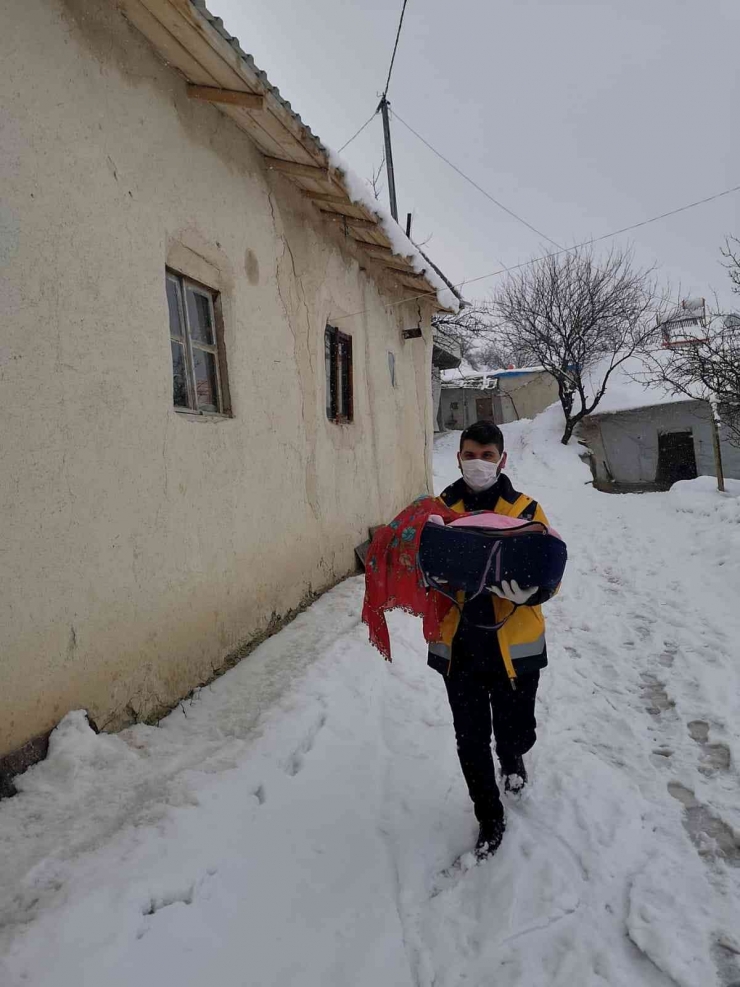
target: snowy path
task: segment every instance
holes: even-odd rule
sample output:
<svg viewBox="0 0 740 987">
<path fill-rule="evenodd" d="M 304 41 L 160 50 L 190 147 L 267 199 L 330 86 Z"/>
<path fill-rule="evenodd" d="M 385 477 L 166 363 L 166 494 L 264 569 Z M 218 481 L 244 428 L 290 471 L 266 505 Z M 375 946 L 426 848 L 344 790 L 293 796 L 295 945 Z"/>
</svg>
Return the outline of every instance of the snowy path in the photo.
<svg viewBox="0 0 740 987">
<path fill-rule="evenodd" d="M 391 619 L 395 661 L 389 667 L 370 649 L 358 620 L 362 591 L 360 579 L 340 586 L 158 727 L 137 726 L 117 736 L 94 736 L 79 713 L 69 716 L 54 736 L 51 757 L 24 776 L 22 795 L 0 804 L 0 987 L 122 987 L 129 984 L 236 987 L 598 987 L 727 987 L 740 982 L 740 807 L 736 766 L 740 753 L 740 498 L 721 499 L 697 485 L 667 494 L 615 497 L 594 492 L 574 450 L 557 445 L 553 415 L 507 428 L 513 482 L 539 498 L 570 546 L 571 559 L 564 591 L 548 605 L 550 664 L 540 690 L 538 743 L 530 758 L 533 785 L 523 804 L 510 806 L 507 835 L 495 859 L 448 882 L 439 875 L 474 839 L 475 825 L 458 766 L 443 682 L 426 667 L 419 623 L 401 613 Z M 454 435 L 437 443 L 438 486 L 455 478 Z"/>
</svg>

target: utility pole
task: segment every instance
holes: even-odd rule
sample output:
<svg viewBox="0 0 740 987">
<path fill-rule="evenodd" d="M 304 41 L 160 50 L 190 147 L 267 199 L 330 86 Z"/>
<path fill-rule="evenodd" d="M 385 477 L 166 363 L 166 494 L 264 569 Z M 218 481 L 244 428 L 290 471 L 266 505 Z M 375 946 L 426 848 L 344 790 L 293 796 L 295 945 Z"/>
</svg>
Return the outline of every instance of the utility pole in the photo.
<svg viewBox="0 0 740 987">
<path fill-rule="evenodd" d="M 391 139 L 389 117 L 389 103 L 385 94 L 382 97 L 378 108 L 382 115 L 385 146 L 385 153 L 390 205 L 390 209 L 393 219 L 398 223 L 398 213 L 396 195 Z"/>
<path fill-rule="evenodd" d="M 718 491 L 725 492 L 724 476 L 719 429 L 719 416 L 716 399 L 712 397 L 708 402 L 710 411 L 714 456 Z"/>
<path fill-rule="evenodd" d="M 697 357 L 702 346 L 708 339 L 685 334 L 686 327 L 698 325 L 704 330 L 708 329 L 705 299 L 682 299 L 678 310 L 662 324 L 663 347 L 672 350 L 679 346 L 688 345 Z M 725 492 L 725 486 L 720 433 L 719 428 L 721 422 L 716 395 L 711 394 L 706 400 L 709 411 L 717 485 L 719 492 Z M 685 331 L 676 339 L 672 339 L 671 332 L 674 327 Z"/>
</svg>

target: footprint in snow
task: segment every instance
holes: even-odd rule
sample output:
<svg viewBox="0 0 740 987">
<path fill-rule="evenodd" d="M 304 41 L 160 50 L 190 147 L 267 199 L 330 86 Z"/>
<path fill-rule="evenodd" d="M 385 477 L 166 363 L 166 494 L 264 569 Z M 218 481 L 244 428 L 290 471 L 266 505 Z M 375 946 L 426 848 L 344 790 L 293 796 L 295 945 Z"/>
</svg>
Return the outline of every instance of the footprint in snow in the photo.
<svg viewBox="0 0 740 987">
<path fill-rule="evenodd" d="M 728 937 L 720 936 L 714 945 L 712 953 L 723 987 L 740 987 L 740 945 L 735 941 L 731 941 Z"/>
<path fill-rule="evenodd" d="M 710 726 L 708 722 L 701 720 L 692 720 L 687 725 L 690 736 L 702 749 L 699 770 L 704 774 L 710 775 L 722 771 L 729 770 L 731 763 L 731 756 L 729 747 L 723 743 L 709 743 Z"/>
<path fill-rule="evenodd" d="M 148 899 L 141 907 L 141 913 L 145 921 L 136 933 L 136 939 L 142 939 L 151 929 L 151 918 L 164 909 L 172 906 L 181 905 L 189 906 L 193 904 L 199 891 L 207 880 L 217 874 L 218 867 L 209 867 L 201 877 L 186 886 L 160 893 L 150 895 Z"/>
<path fill-rule="evenodd" d="M 298 748 L 287 758 L 283 764 L 283 768 L 288 775 L 292 777 L 296 776 L 304 766 L 305 760 L 305 755 L 309 753 L 313 748 L 317 736 L 324 726 L 327 720 L 327 713 L 322 713 L 313 726 L 307 733 Z"/>
<path fill-rule="evenodd" d="M 736 836 L 732 828 L 697 800 L 694 793 L 680 782 L 672 781 L 667 786 L 670 794 L 684 806 L 684 814 L 683 825 L 701 856 L 718 857 L 735 866 L 740 866 L 740 837 Z"/>
<path fill-rule="evenodd" d="M 668 696 L 665 688 L 665 684 L 659 681 L 656 677 L 649 673 L 641 673 L 641 678 L 643 681 L 641 688 L 641 694 L 643 699 L 647 704 L 647 710 L 650 715 L 654 717 L 658 717 L 664 712 L 675 707 L 675 701 Z"/>
<path fill-rule="evenodd" d="M 186 890 L 174 891 L 151 897 L 148 904 L 142 909 L 142 914 L 146 916 L 154 915 L 162 909 L 178 903 L 189 905 L 193 903 L 195 896 L 195 883 L 192 883 Z"/>
</svg>

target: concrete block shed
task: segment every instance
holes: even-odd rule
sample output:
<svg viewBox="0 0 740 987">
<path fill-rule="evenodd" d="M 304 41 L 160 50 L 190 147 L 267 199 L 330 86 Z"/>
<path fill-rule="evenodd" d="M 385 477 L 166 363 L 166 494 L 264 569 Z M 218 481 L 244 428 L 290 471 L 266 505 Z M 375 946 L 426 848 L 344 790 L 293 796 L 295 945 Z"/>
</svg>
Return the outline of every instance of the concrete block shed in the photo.
<svg viewBox="0 0 740 987">
<path fill-rule="evenodd" d="M 492 419 L 499 424 L 534 417 L 558 399 L 557 384 L 553 377 L 540 368 L 527 368 L 489 371 L 484 373 L 472 373 L 464 368 L 443 372 L 439 419 L 441 428 L 452 429 L 462 429 L 482 418 Z"/>
<path fill-rule="evenodd" d="M 667 487 L 678 480 L 704 475 L 715 476 L 715 468 L 710 410 L 706 402 L 687 399 L 628 409 L 594 413 L 582 422 L 579 429 L 579 436 L 588 445 L 597 482 L 625 489 Z M 726 429 L 720 428 L 720 442 L 725 477 L 740 478 L 740 448 L 732 443 Z"/>
</svg>

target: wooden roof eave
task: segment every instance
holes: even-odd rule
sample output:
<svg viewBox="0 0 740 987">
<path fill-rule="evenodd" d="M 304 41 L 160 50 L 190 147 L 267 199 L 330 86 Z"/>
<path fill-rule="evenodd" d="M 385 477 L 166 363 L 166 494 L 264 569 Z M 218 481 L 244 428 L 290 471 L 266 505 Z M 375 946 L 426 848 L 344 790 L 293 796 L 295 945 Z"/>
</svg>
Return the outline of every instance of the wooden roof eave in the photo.
<svg viewBox="0 0 740 987">
<path fill-rule="evenodd" d="M 318 140 L 274 91 L 264 74 L 255 68 L 238 48 L 236 38 L 229 42 L 190 0 L 119 0 L 119 6 L 128 20 L 145 36 L 166 62 L 184 77 L 194 98 L 209 99 L 242 130 L 246 133 L 264 156 L 268 167 L 279 172 L 300 189 L 326 221 L 343 229 L 381 274 L 392 274 L 399 285 L 418 288 L 418 296 L 427 299 L 436 310 L 446 310 L 439 301 L 434 286 L 414 273 L 410 260 L 396 253 L 377 216 L 364 205 L 353 201 L 344 183 L 342 174 L 331 167 L 328 155 Z M 409 280 L 400 280 L 407 269 Z"/>
</svg>

